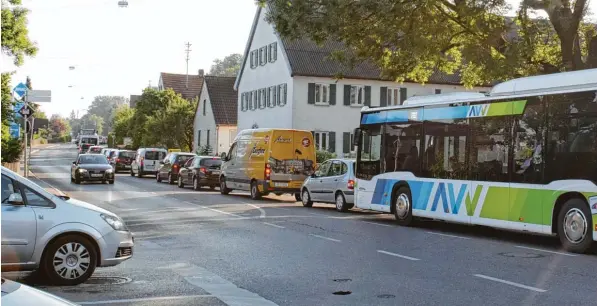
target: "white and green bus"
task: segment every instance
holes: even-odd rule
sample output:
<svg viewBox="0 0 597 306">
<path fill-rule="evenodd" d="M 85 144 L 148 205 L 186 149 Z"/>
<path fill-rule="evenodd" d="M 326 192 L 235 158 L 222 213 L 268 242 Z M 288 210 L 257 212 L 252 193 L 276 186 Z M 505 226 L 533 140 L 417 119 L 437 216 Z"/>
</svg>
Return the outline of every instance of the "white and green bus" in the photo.
<svg viewBox="0 0 597 306">
<path fill-rule="evenodd" d="M 392 213 L 400 225 L 410 225 L 414 217 L 419 217 L 549 235 L 558 235 L 564 248 L 572 252 L 586 252 L 597 239 L 597 69 L 516 79 L 496 85 L 489 94 L 473 93 L 457 93 L 409 98 L 402 106 L 362 108 L 360 127 L 355 131 L 355 142 L 357 146 L 356 207 Z"/>
</svg>

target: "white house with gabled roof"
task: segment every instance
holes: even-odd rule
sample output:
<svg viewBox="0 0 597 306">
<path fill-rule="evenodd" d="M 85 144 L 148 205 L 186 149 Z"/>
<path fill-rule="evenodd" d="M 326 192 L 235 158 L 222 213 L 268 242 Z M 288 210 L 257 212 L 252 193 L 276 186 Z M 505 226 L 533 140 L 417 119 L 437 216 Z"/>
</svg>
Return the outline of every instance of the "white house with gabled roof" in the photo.
<svg viewBox="0 0 597 306">
<path fill-rule="evenodd" d="M 341 64 L 329 59 L 331 53 L 344 47 L 340 42 L 327 42 L 320 46 L 309 40 L 303 39 L 293 41 L 281 38 L 275 31 L 273 26 L 265 20 L 267 7 L 257 9 L 244 54 L 243 61 L 234 86 L 238 93 L 238 130 L 253 128 L 290 128 L 313 131 L 317 149 L 331 151 L 340 156 L 350 156 L 353 152 L 351 133 L 359 125 L 361 108 L 366 105 L 371 107 L 393 105 L 401 105 L 408 97 L 468 90 L 462 86 L 459 74 L 449 75 L 437 72 L 429 78 L 429 83 L 424 85 L 417 83 L 398 83 L 380 79 L 380 69 L 369 63 L 363 63 L 350 70 L 344 69 Z M 470 88 L 471 92 L 487 92 L 489 87 Z M 344 78 L 339 80 L 334 77 L 341 72 Z"/>
</svg>

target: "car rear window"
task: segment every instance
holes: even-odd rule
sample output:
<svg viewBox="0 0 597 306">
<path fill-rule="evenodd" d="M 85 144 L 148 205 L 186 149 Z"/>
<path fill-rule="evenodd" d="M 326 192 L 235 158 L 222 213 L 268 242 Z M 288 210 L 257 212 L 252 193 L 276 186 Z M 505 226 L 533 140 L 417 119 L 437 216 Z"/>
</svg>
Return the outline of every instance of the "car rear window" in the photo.
<svg viewBox="0 0 597 306">
<path fill-rule="evenodd" d="M 220 167 L 222 163 L 222 160 L 220 159 L 202 159 L 200 162 L 200 166 L 203 166 L 208 168 L 215 167 Z"/>
<path fill-rule="evenodd" d="M 145 154 L 145 159 L 150 160 L 160 160 L 165 158 L 166 153 L 161 151 L 147 151 Z"/>
<path fill-rule="evenodd" d="M 95 153 L 100 153 L 102 150 L 102 148 L 97 148 L 93 147 L 95 148 L 90 148 L 90 152 Z"/>
<path fill-rule="evenodd" d="M 122 158 L 134 158 L 135 156 L 135 152 L 119 152 L 119 157 Z"/>
<path fill-rule="evenodd" d="M 189 160 L 195 156 L 191 155 L 178 155 L 176 161 L 181 164 L 183 164 L 187 162 Z"/>
</svg>

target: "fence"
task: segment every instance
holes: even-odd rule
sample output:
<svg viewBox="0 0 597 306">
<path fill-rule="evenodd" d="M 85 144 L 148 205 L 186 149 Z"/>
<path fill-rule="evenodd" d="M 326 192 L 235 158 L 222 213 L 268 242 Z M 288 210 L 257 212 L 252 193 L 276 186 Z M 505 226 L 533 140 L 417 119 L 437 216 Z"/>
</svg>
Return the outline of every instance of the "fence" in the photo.
<svg viewBox="0 0 597 306">
<path fill-rule="evenodd" d="M 2 163 L 2 166 L 7 168 L 17 173 L 21 172 L 20 171 L 20 161 L 15 161 L 17 162 L 7 163 Z"/>
</svg>

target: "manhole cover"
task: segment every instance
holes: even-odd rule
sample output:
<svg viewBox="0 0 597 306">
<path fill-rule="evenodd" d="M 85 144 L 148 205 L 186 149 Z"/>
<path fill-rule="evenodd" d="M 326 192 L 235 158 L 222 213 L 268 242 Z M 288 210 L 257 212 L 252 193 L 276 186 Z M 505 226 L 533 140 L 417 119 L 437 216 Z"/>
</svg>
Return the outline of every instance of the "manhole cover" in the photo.
<svg viewBox="0 0 597 306">
<path fill-rule="evenodd" d="M 349 282 L 352 280 L 350 279 L 335 279 L 332 281 L 337 282 Z"/>
<path fill-rule="evenodd" d="M 499 255 L 507 257 L 520 258 L 539 258 L 544 257 L 543 255 L 534 253 L 518 252 L 507 252 L 503 253 L 499 253 Z"/>
<path fill-rule="evenodd" d="M 128 283 L 132 281 L 130 278 L 124 277 L 104 277 L 98 276 L 94 277 L 92 276 L 83 284 L 98 285 L 115 285 Z"/>
<path fill-rule="evenodd" d="M 389 294 L 383 294 L 376 296 L 379 298 L 387 299 L 391 298 L 395 298 L 395 295 Z"/>
<path fill-rule="evenodd" d="M 347 295 L 351 294 L 351 291 L 337 291 L 332 294 L 336 295 Z"/>
</svg>

